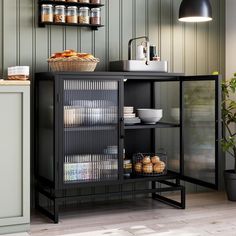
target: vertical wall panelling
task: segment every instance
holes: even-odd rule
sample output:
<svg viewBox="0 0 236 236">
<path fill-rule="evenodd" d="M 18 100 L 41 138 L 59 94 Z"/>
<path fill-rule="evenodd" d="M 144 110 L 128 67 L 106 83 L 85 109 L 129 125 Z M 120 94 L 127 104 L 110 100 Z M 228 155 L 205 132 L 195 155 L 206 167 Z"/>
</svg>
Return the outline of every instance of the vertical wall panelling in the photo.
<svg viewBox="0 0 236 236">
<path fill-rule="evenodd" d="M 122 0 L 122 7 L 121 11 L 122 15 L 122 46 L 122 58 L 124 59 L 128 59 L 128 43 L 129 39 L 133 38 L 133 10 L 132 6 L 133 4 L 133 0 Z"/>
<path fill-rule="evenodd" d="M 19 16 L 20 20 L 18 21 L 19 23 L 19 64 L 22 65 L 28 65 L 32 68 L 32 55 L 33 51 L 32 38 L 32 33 L 33 29 L 32 26 L 33 14 L 32 16 L 33 1 L 29 2 L 28 0 L 19 0 Z"/>
<path fill-rule="evenodd" d="M 65 49 L 65 27 L 63 26 L 59 26 L 55 27 L 51 27 L 51 32 L 50 30 L 51 38 L 50 42 L 51 50 L 50 55 L 52 52 L 56 52 L 61 51 Z"/>
<path fill-rule="evenodd" d="M 93 31 L 92 33 L 91 29 L 87 28 L 81 28 L 81 52 L 93 53 L 92 52 L 93 48 Z"/>
<path fill-rule="evenodd" d="M 159 49 L 159 33 L 160 29 L 159 14 L 160 11 L 159 6 L 159 2 L 156 0 L 148 0 L 147 3 L 147 17 L 148 23 L 146 27 L 147 27 L 148 35 L 150 40 L 150 44 L 152 45 L 156 45 L 158 51 Z"/>
<path fill-rule="evenodd" d="M 17 1 L 20 1 L 18 0 L 13 0 L 11 1 L 7 0 L 3 0 L 3 15 L 4 19 L 3 24 L 3 36 L 2 34 L 3 39 L 4 47 L 3 46 L 4 67 L 5 68 L 12 65 L 17 65 L 18 55 L 18 50 L 17 46 L 18 44 L 17 40 L 18 38 L 17 25 L 18 27 L 17 20 L 17 14 L 16 14 L 18 10 L 17 5 Z M 12 11 L 13 14 L 9 14 L 9 10 Z"/>
<path fill-rule="evenodd" d="M 146 6 L 146 0 L 136 0 L 136 19 L 135 24 L 136 30 L 136 37 L 142 36 L 146 35 L 146 10 L 145 12 Z"/>
<path fill-rule="evenodd" d="M 226 52 L 225 45 L 226 40 L 225 38 L 226 32 L 225 21 L 225 17 L 226 5 L 225 1 L 221 1 L 219 0 L 218 2 L 218 6 L 219 22 L 218 28 L 219 26 L 219 34 L 220 40 L 218 46 L 219 48 L 220 46 L 219 63 L 219 67 L 220 67 L 219 71 L 224 77 L 226 72 L 225 67 L 226 64 L 225 59 L 226 61 L 225 50 Z"/>
<path fill-rule="evenodd" d="M 183 72 L 184 70 L 184 65 L 183 61 L 184 55 L 184 47 L 185 47 L 183 43 L 184 41 L 184 24 L 178 21 L 178 11 L 175 10 L 178 9 L 182 0 L 173 0 L 173 6 L 172 11 L 173 17 L 172 15 L 173 26 L 172 31 L 173 29 L 173 36 L 172 55 L 172 62 L 173 66 L 172 67 L 174 72 Z"/>
<path fill-rule="evenodd" d="M 65 30 L 65 48 L 68 49 L 73 49 L 77 50 L 78 48 L 78 31 L 76 27 L 67 27 Z"/>
<path fill-rule="evenodd" d="M 209 65 L 208 72 L 211 73 L 211 72 L 220 70 L 219 59 L 219 54 L 220 48 L 218 48 L 219 46 L 219 38 L 221 37 L 220 35 L 219 28 L 221 23 L 219 22 L 224 22 L 224 20 L 220 19 L 219 18 L 219 11 L 221 11 L 221 9 L 219 9 L 221 0 L 215 0 L 211 1 L 213 13 L 213 21 L 209 23 L 209 27 L 208 44 L 209 44 L 208 51 L 209 58 L 208 61 Z"/>
<path fill-rule="evenodd" d="M 109 23 L 108 28 L 109 26 L 109 33 L 108 31 L 109 37 L 109 60 L 112 61 L 119 60 L 120 58 L 120 31 L 119 33 L 120 26 L 120 22 L 119 18 L 120 14 L 120 0 L 110 0 L 109 3 Z"/>
<path fill-rule="evenodd" d="M 163 60 L 167 60 L 168 62 L 169 70 L 171 73 L 172 69 L 172 63 L 171 59 L 172 53 L 171 51 L 172 47 L 172 19 L 171 21 L 172 15 L 171 17 L 172 9 L 172 0 L 162 0 L 161 3 L 161 59 Z"/>
<path fill-rule="evenodd" d="M 0 80 L 2 76 L 1 76 L 3 73 L 4 63 L 3 48 L 3 43 L 4 45 L 3 38 L 3 23 L 4 19 L 3 10 L 3 3 L 5 2 L 1 1 L 0 2 L 0 10 L 1 14 L 0 21 L 0 36 L 2 40 L 0 44 Z"/>
<path fill-rule="evenodd" d="M 106 47 L 107 45 L 106 41 L 107 43 L 106 33 L 108 33 L 106 27 L 107 27 L 107 23 L 106 26 L 101 28 L 97 31 L 94 34 L 94 53 L 96 57 L 100 58 L 100 61 L 97 68 L 99 70 L 106 70 L 106 63 L 105 63 L 107 59 L 106 56 L 106 51 L 108 51 Z M 106 11 L 107 5 L 105 0 L 103 0 L 102 3 L 105 4 L 105 8 L 104 6 L 101 10 L 102 25 L 103 23 L 105 26 L 106 17 L 108 16 L 106 15 L 107 9 Z"/>
<path fill-rule="evenodd" d="M 197 63 L 196 58 L 196 24 L 192 24 L 192 23 L 189 24 L 185 23 L 185 51 L 184 49 L 185 55 L 185 73 L 188 75 L 192 74 L 196 74 Z"/>
<path fill-rule="evenodd" d="M 208 23 L 204 23 L 200 24 L 197 24 L 196 40 L 196 48 L 197 64 L 196 73 L 199 75 L 203 74 L 207 74 L 208 70 L 207 65 L 208 65 L 207 60 L 207 50 L 208 42 L 207 38 L 208 32 Z"/>
</svg>

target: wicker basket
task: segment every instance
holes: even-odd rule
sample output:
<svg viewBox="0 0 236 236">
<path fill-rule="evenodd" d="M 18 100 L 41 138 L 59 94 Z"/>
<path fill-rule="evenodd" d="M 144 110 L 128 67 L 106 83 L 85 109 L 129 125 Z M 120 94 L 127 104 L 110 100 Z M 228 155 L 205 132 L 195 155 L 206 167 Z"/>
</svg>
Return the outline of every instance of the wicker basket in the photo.
<svg viewBox="0 0 236 236">
<path fill-rule="evenodd" d="M 147 176 L 151 177 L 152 176 L 156 176 L 165 175 L 167 172 L 167 157 L 166 153 L 162 152 L 157 152 L 159 153 L 138 153 L 133 155 L 133 173 L 138 176 Z M 155 157 L 153 156 L 157 156 L 159 157 L 159 161 L 164 163 L 164 169 L 163 169 L 159 172 L 155 172 L 153 167 L 154 167 L 155 164 L 150 162 L 150 163 L 152 166 L 152 171 L 148 173 L 145 173 L 143 170 L 144 165 L 143 162 L 144 158 L 147 157 Z M 139 164 L 139 171 L 137 171 L 136 166 L 136 164 Z M 157 165 L 157 162 L 156 163 Z"/>
<path fill-rule="evenodd" d="M 50 67 L 52 71 L 88 71 L 94 71 L 97 65 L 98 61 L 48 61 Z"/>
</svg>

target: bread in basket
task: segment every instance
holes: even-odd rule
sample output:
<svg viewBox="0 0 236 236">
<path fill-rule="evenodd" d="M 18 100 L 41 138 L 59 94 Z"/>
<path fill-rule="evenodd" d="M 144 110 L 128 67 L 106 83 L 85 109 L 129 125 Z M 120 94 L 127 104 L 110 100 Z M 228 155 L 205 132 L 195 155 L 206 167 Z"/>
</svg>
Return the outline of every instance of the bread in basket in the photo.
<svg viewBox="0 0 236 236">
<path fill-rule="evenodd" d="M 93 55 L 86 53 L 77 53 L 76 51 L 72 50 L 64 50 L 66 51 L 55 53 L 47 60 L 52 71 L 94 71 L 99 61 L 99 59 L 94 57 Z"/>
</svg>

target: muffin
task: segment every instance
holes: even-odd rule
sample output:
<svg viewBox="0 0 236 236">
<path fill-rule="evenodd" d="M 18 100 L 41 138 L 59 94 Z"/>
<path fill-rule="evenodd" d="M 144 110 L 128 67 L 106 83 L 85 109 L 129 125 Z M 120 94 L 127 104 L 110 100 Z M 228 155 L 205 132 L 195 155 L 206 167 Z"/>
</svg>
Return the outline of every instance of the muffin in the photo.
<svg viewBox="0 0 236 236">
<path fill-rule="evenodd" d="M 161 159 L 157 156 L 153 156 L 152 158 L 151 156 L 151 160 L 152 164 L 155 164 L 159 162 L 160 160 Z"/>
<path fill-rule="evenodd" d="M 145 156 L 142 161 L 144 165 L 147 164 L 151 163 L 151 161 L 150 156 Z"/>
<path fill-rule="evenodd" d="M 136 163 L 134 168 L 136 169 L 134 170 L 138 173 L 142 173 L 142 163 Z"/>
<path fill-rule="evenodd" d="M 154 166 L 153 169 L 155 173 L 162 173 L 165 169 L 165 163 L 161 161 L 157 162 Z"/>
<path fill-rule="evenodd" d="M 147 164 L 146 163 L 143 167 L 143 173 L 148 174 L 152 174 L 153 172 L 153 164 L 151 163 Z"/>
</svg>

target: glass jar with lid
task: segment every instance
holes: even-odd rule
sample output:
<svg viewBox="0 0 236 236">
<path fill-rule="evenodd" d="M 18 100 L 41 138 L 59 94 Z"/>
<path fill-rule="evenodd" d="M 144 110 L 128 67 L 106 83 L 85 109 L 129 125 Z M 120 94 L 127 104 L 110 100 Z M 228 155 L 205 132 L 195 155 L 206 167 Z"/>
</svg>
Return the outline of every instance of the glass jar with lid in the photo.
<svg viewBox="0 0 236 236">
<path fill-rule="evenodd" d="M 91 11 L 90 23 L 92 24 L 99 25 L 101 24 L 101 9 L 99 8 L 92 8 Z"/>
<path fill-rule="evenodd" d="M 67 2 L 78 2 L 78 0 L 67 0 Z"/>
<path fill-rule="evenodd" d="M 81 24 L 88 24 L 90 23 L 89 8 L 87 7 L 81 7 L 79 10 L 79 17 L 78 17 L 80 25 Z"/>
<path fill-rule="evenodd" d="M 65 10 L 65 6 L 63 5 L 57 5 L 56 7 L 55 5 L 54 18 L 54 22 L 59 23 L 65 23 L 65 17 L 66 19 Z"/>
<path fill-rule="evenodd" d="M 67 6 L 67 11 L 66 22 L 69 23 L 78 23 L 78 18 L 77 14 L 78 8 L 75 6 L 69 6 L 68 8 Z"/>
<path fill-rule="evenodd" d="M 53 5 L 49 4 L 42 4 L 41 9 L 41 22 L 53 22 Z"/>
</svg>

